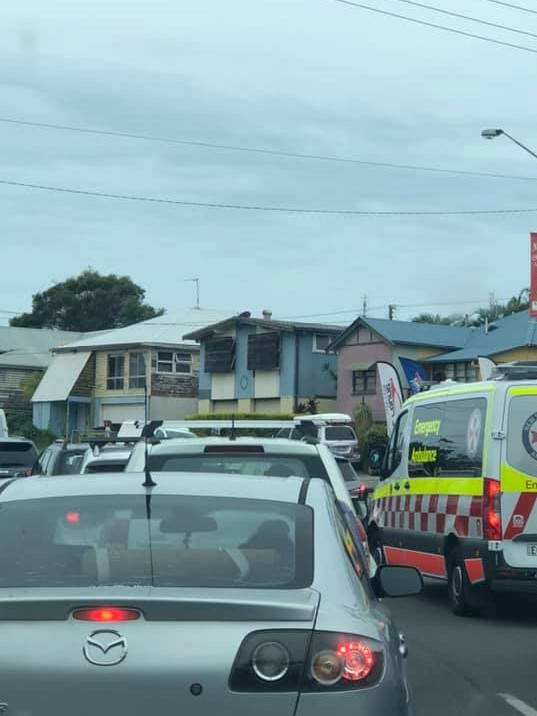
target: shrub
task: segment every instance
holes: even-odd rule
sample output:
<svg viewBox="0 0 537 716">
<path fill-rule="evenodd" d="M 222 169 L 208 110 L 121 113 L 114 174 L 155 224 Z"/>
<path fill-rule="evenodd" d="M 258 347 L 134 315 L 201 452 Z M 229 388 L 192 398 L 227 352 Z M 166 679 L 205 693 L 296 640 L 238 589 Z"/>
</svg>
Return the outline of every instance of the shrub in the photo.
<svg viewBox="0 0 537 716">
<path fill-rule="evenodd" d="M 375 449 L 383 450 L 387 447 L 388 439 L 386 425 L 379 423 L 374 423 L 365 433 L 362 448 L 362 455 L 366 461 L 371 451 Z"/>
</svg>

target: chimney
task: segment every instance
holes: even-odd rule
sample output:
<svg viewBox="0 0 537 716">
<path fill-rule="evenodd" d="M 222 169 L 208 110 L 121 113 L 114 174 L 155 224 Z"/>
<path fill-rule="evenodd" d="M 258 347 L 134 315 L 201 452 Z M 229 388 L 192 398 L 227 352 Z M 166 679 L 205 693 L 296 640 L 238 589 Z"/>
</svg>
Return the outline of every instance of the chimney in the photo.
<svg viewBox="0 0 537 716">
<path fill-rule="evenodd" d="M 266 320 L 271 320 L 272 316 L 272 311 L 268 310 L 269 309 L 264 309 L 262 312 L 263 319 Z"/>
</svg>

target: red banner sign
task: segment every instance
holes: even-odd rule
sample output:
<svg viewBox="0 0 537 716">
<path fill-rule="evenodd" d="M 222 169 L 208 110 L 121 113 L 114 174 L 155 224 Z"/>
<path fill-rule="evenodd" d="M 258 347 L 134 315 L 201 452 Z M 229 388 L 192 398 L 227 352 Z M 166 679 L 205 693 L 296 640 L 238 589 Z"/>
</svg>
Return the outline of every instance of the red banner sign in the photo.
<svg viewBox="0 0 537 716">
<path fill-rule="evenodd" d="M 530 233 L 530 290 L 529 305 L 530 319 L 537 320 L 537 233 Z"/>
</svg>

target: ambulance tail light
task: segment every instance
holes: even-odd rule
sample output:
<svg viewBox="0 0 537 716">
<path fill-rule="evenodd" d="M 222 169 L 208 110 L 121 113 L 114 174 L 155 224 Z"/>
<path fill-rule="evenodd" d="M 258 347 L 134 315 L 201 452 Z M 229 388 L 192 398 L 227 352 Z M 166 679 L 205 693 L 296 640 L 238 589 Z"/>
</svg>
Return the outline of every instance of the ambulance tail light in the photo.
<svg viewBox="0 0 537 716">
<path fill-rule="evenodd" d="M 484 478 L 483 515 L 483 533 L 484 539 L 492 541 L 499 541 L 502 537 L 501 521 L 500 502 L 500 482 L 489 478 Z"/>
</svg>

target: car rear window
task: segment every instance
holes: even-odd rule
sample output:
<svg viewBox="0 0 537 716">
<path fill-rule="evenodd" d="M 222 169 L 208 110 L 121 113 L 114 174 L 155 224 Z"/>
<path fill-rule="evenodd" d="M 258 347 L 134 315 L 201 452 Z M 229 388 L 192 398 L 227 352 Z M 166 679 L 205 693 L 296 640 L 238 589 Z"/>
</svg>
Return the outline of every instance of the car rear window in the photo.
<svg viewBox="0 0 537 716">
<path fill-rule="evenodd" d="M 295 454 L 271 454 L 266 452 L 252 453 L 234 453 L 226 451 L 222 453 L 214 452 L 209 453 L 161 454 L 152 454 L 149 459 L 150 470 L 161 471 L 213 472 L 235 474 L 277 476 L 284 477 L 290 476 L 309 477 L 317 477 L 328 480 L 328 475 L 321 458 L 317 455 Z"/>
<path fill-rule="evenodd" d="M 37 452 L 34 446 L 31 442 L 22 442 L 18 443 L 10 442 L 0 442 L 0 466 L 6 467 L 21 466 L 32 467 L 37 458 Z"/>
<path fill-rule="evenodd" d="M 343 426 L 327 426 L 325 429 L 325 439 L 330 441 L 334 440 L 343 441 L 352 441 L 356 440 L 356 436 L 352 428 Z"/>
<path fill-rule="evenodd" d="M 148 517 L 145 493 L 140 495 L 84 496 L 23 500 L 0 503 L 0 588 L 27 587 L 84 587 L 114 585 L 169 587 L 302 588 L 310 585 L 313 578 L 313 512 L 308 506 L 273 501 L 238 498 L 165 495 L 152 495 Z"/>
<path fill-rule="evenodd" d="M 80 472 L 81 464 L 83 460 L 85 449 L 84 449 L 79 452 L 70 451 L 61 453 L 57 470 L 57 474 L 63 475 L 70 474 L 77 474 Z"/>
</svg>

